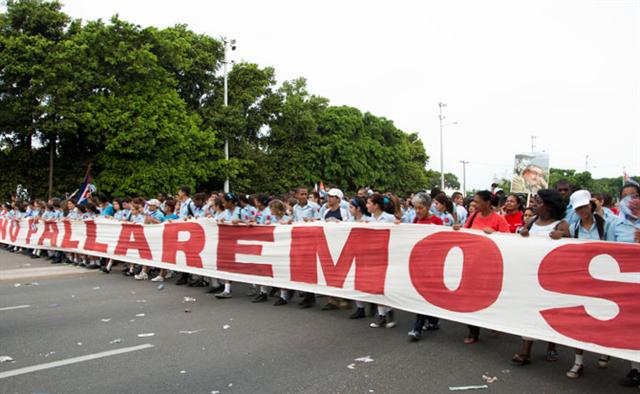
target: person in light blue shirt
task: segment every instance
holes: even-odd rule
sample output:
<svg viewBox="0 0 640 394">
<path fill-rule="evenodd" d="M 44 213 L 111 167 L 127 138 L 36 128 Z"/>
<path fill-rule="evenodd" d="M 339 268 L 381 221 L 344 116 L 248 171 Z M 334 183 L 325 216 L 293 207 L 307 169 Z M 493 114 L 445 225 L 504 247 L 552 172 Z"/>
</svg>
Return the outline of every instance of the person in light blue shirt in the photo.
<svg viewBox="0 0 640 394">
<path fill-rule="evenodd" d="M 580 220 L 569 200 L 570 195 L 572 194 L 572 186 L 566 179 L 562 179 L 556 182 L 555 187 L 556 191 L 560 193 L 567 204 L 564 218 L 563 219 L 571 225 L 575 224 L 575 223 Z"/>
<path fill-rule="evenodd" d="M 238 199 L 234 193 L 223 193 L 222 196 L 222 202 L 225 209 L 221 222 L 228 223 L 237 223 L 241 221 L 240 212 L 240 208 L 238 205 Z"/>
<path fill-rule="evenodd" d="M 253 199 L 250 195 L 243 194 L 243 195 L 238 196 L 239 205 L 241 209 L 240 217 L 243 222 L 247 223 L 257 221 L 255 220 L 258 210 L 252 205 Z"/>
<path fill-rule="evenodd" d="M 574 238 L 594 240 L 603 240 L 614 241 L 614 234 L 611 228 L 614 223 L 605 219 L 596 213 L 596 204 L 591 199 L 591 194 L 585 190 L 578 190 L 571 195 L 570 202 L 579 218 L 579 220 L 569 226 L 570 235 Z"/>
<path fill-rule="evenodd" d="M 297 200 L 297 204 L 293 208 L 293 221 L 296 222 L 311 221 L 319 219 L 318 212 L 319 214 L 318 206 L 314 203 L 308 200 L 308 190 L 303 187 L 299 187 L 296 191 L 294 196 Z"/>
<path fill-rule="evenodd" d="M 190 197 L 191 192 L 191 188 L 188 186 L 182 186 L 178 193 L 178 197 L 181 203 L 180 208 L 178 215 L 181 219 L 185 219 L 194 216 L 195 206 L 192 201 Z"/>
<path fill-rule="evenodd" d="M 269 206 L 270 198 L 266 195 L 262 194 L 256 198 L 256 203 L 257 211 L 255 220 L 257 224 L 267 224 L 271 223 L 272 219 L 271 212 Z"/>
<path fill-rule="evenodd" d="M 148 209 L 147 216 L 145 223 L 152 224 L 156 224 L 161 223 L 165 220 L 165 216 L 160 207 L 161 204 L 159 200 L 155 199 L 150 199 L 152 200 L 147 201 L 147 205 Z"/>
</svg>

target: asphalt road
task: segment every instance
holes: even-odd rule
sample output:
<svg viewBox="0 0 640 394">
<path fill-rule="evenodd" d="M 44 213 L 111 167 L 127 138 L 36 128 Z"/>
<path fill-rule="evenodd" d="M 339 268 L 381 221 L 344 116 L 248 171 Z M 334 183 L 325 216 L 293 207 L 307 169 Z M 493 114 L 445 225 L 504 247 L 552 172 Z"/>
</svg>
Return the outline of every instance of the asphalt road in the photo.
<svg viewBox="0 0 640 394">
<path fill-rule="evenodd" d="M 631 393 L 639 390 L 619 387 L 616 381 L 628 372 L 628 361 L 612 360 L 607 370 L 595 368 L 597 355 L 585 355 L 586 373 L 576 381 L 565 378 L 565 372 L 573 364 L 573 350 L 560 347 L 561 360 L 552 364 L 544 360 L 545 344 L 535 344 L 533 364 L 523 367 L 511 366 L 510 358 L 520 347 L 520 339 L 509 335 L 492 337 L 484 330 L 478 344 L 463 345 L 466 326 L 444 321 L 441 330 L 427 333 L 420 343 L 409 343 L 406 338 L 414 316 L 399 312 L 399 325 L 392 329 L 374 329 L 367 327 L 371 319 L 348 320 L 348 311 L 321 311 L 319 306 L 301 311 L 295 303 L 278 308 L 268 304 L 252 304 L 244 286 L 234 286 L 234 299 L 217 300 L 202 289 L 175 285 L 169 280 L 161 291 L 152 281 L 139 282 L 121 275 L 117 267 L 110 275 L 78 268 L 54 266 L 45 261 L 31 259 L 1 250 L 0 255 L 0 356 L 11 356 L 15 361 L 0 363 L 0 393 L 337 393 L 446 393 L 450 386 L 483 385 L 482 374 L 499 378 L 481 393 Z M 7 372 L 34 366 L 30 372 L 7 377 Z M 63 365 L 47 369 L 33 370 L 57 360 Z M 354 361 L 362 356 L 370 356 L 372 363 Z M 124 348 L 121 354 L 103 353 Z M 194 297 L 196 302 L 185 302 L 183 297 Z M 97 354 L 100 358 L 74 358 Z M 139 337 L 144 332 L 153 336 Z"/>
</svg>

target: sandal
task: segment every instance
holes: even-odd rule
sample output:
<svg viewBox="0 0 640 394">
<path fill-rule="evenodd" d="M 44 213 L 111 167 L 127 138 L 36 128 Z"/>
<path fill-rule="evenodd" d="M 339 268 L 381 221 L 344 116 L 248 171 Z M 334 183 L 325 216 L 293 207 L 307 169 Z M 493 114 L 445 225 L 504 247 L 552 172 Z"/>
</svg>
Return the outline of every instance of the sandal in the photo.
<svg viewBox="0 0 640 394">
<path fill-rule="evenodd" d="M 464 344 L 472 344 L 476 343 L 479 339 L 480 338 L 474 337 L 466 337 L 464 340 Z"/>
<path fill-rule="evenodd" d="M 554 362 L 559 360 L 559 355 L 557 351 L 555 350 L 549 350 L 548 352 L 547 350 L 546 360 L 550 362 Z"/>
<path fill-rule="evenodd" d="M 598 360 L 598 367 L 603 369 L 608 367 L 608 364 L 610 357 L 605 355 L 601 355 Z"/>
<path fill-rule="evenodd" d="M 512 358 L 512 362 L 516 365 L 523 366 L 531 363 L 530 356 L 525 354 L 516 353 Z"/>
<path fill-rule="evenodd" d="M 583 365 L 581 364 L 574 364 L 574 365 L 566 374 L 567 378 L 574 379 L 578 378 L 583 375 L 584 369 Z"/>
</svg>

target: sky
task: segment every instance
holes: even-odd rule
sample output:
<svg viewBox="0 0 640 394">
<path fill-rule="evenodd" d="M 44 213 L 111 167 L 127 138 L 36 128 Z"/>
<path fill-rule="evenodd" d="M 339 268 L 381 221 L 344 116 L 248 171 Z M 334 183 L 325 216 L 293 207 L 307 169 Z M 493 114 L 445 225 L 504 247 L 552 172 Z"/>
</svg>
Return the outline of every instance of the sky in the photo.
<svg viewBox="0 0 640 394">
<path fill-rule="evenodd" d="M 237 39 L 237 48 L 231 58 L 274 67 L 279 82 L 303 76 L 307 79 L 310 92 L 330 99 L 332 105 L 349 105 L 392 120 L 399 129 L 419 134 L 430 157 L 427 167 L 440 170 L 438 102 L 446 103 L 444 123 L 459 122 L 444 128 L 444 170 L 462 177 L 462 160 L 467 161 L 467 189 L 487 188 L 496 176 L 510 178 L 516 153 L 525 152 L 535 149 L 549 152 L 552 167 L 591 171 L 595 177 L 620 177 L 625 167 L 628 174 L 640 174 L 640 0 L 580 1 L 547 0 L 527 1 L 364 1 L 250 0 L 230 1 L 62 0 L 65 12 L 75 18 L 107 20 L 117 13 L 121 19 L 143 26 L 165 27 L 186 23 L 194 32 Z"/>
</svg>

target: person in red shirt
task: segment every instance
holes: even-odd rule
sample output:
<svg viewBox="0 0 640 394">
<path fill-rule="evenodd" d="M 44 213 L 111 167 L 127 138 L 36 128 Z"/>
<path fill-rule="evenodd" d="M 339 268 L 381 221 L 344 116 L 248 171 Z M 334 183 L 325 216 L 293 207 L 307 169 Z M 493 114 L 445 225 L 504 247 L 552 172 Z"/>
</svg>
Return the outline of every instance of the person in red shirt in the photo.
<svg viewBox="0 0 640 394">
<path fill-rule="evenodd" d="M 474 201 L 476 205 L 476 210 L 468 219 L 464 227 L 471 229 L 478 229 L 483 231 L 487 234 L 491 234 L 495 232 L 500 232 L 509 233 L 509 225 L 504 217 L 493 211 L 492 206 L 492 200 L 494 197 L 491 192 L 485 190 L 477 192 L 474 196 Z M 464 344 L 473 344 L 479 340 L 480 327 L 468 325 L 469 330 L 469 334 L 464 340 Z M 458 224 L 453 226 L 453 230 L 459 230 L 462 226 Z"/>
<path fill-rule="evenodd" d="M 412 202 L 416 215 L 412 223 L 421 224 L 444 225 L 442 219 L 430 213 L 430 211 L 432 200 L 429 194 L 421 192 L 415 194 L 412 199 Z M 439 318 L 417 314 L 413 329 L 408 334 L 410 342 L 415 342 L 421 340 L 423 327 L 428 331 L 439 330 Z"/>
<path fill-rule="evenodd" d="M 504 213 L 503 217 L 507 222 L 509 226 L 509 230 L 511 233 L 515 233 L 517 229 L 523 225 L 523 205 L 522 201 L 518 195 L 514 194 L 510 194 L 507 198 L 504 205 Z"/>
</svg>

